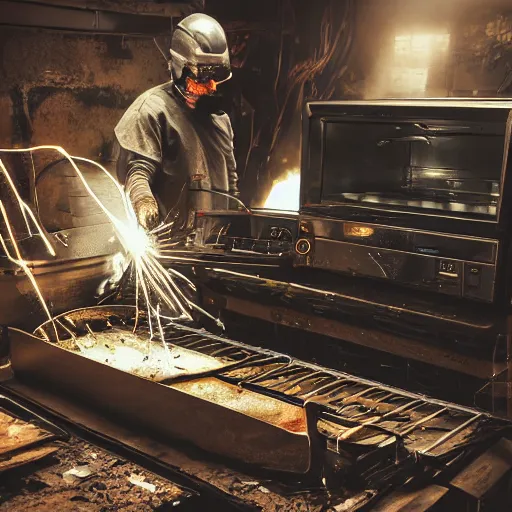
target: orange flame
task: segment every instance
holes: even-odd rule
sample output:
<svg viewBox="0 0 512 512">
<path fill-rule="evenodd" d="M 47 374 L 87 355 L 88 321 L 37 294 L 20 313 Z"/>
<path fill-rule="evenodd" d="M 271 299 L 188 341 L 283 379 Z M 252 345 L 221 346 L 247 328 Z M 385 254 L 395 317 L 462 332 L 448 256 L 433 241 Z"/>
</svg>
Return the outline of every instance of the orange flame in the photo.
<svg viewBox="0 0 512 512">
<path fill-rule="evenodd" d="M 273 209 L 291 211 L 298 211 L 300 204 L 300 174 L 299 169 L 294 169 L 288 171 L 284 178 L 275 181 L 271 190 L 265 202 L 264 207 L 269 209 Z"/>
</svg>

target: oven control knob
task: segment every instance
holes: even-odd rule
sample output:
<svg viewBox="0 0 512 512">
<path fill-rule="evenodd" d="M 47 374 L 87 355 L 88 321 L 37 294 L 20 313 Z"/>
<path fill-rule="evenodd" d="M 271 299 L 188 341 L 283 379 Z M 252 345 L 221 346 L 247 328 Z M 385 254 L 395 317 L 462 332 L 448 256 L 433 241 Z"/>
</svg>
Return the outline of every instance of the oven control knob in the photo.
<svg viewBox="0 0 512 512">
<path fill-rule="evenodd" d="M 271 238 L 276 240 L 277 239 L 280 237 L 280 231 L 278 227 L 272 227 L 270 233 Z"/>
<path fill-rule="evenodd" d="M 296 252 L 300 255 L 305 255 L 309 253 L 311 249 L 311 244 L 309 240 L 305 239 L 299 239 L 296 244 Z"/>
</svg>

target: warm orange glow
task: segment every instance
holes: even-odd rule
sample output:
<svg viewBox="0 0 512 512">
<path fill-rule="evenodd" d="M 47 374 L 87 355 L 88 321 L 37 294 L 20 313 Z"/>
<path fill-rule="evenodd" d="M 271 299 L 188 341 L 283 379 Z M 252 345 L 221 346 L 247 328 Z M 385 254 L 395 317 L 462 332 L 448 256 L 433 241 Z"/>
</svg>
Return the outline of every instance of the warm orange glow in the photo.
<svg viewBox="0 0 512 512">
<path fill-rule="evenodd" d="M 431 68 L 435 62 L 444 57 L 449 47 L 450 39 L 450 34 L 409 34 L 396 36 L 394 42 L 394 58 L 393 66 L 391 70 L 392 92 L 399 95 L 419 96 L 423 96 L 427 90 L 428 80 Z"/>
<path fill-rule="evenodd" d="M 21 268 L 31 283 L 38 298 L 46 314 L 53 324 L 56 334 L 58 334 L 50 312 L 35 278 L 29 266 L 30 262 L 23 258 L 19 247 L 17 238 L 10 221 L 6 210 L 2 201 L 0 199 L 0 212 L 9 236 L 10 243 L 14 250 L 14 254 L 12 254 L 6 242 L 0 233 L 0 244 L 8 260 Z M 20 210 L 24 219 L 29 235 L 34 236 L 30 226 L 29 217 L 32 222 L 35 229 L 44 243 L 50 255 L 55 257 L 55 251 L 32 211 L 22 199 L 10 175 L 1 159 L 0 162 L 0 171 L 6 179 L 7 184 L 17 201 Z"/>
<path fill-rule="evenodd" d="M 344 236 L 363 238 L 369 237 L 374 234 L 374 229 L 368 226 L 360 225 L 359 224 L 345 223 L 344 226 Z"/>
<path fill-rule="evenodd" d="M 271 190 L 265 202 L 264 207 L 270 209 L 293 211 L 298 211 L 300 204 L 300 174 L 299 169 L 294 169 L 289 171 L 288 171 L 284 178 L 275 181 Z"/>
<path fill-rule="evenodd" d="M 173 321 L 180 319 L 192 320 L 191 311 L 195 310 L 215 321 L 222 328 L 222 322 L 212 316 L 188 298 L 175 280 L 179 280 L 195 290 L 194 285 L 183 275 L 175 269 L 163 267 L 162 260 L 173 261 L 173 256 L 162 254 L 157 240 L 172 224 L 163 225 L 149 233 L 145 232 L 138 223 L 134 210 L 123 188 L 105 168 L 93 160 L 69 155 L 64 149 L 58 146 L 45 145 L 26 149 L 0 149 L 0 153 L 18 153 L 50 150 L 58 152 L 67 159 L 89 194 L 96 202 L 115 228 L 117 236 L 124 248 L 129 261 L 133 262 L 136 275 L 136 290 L 135 297 L 138 320 L 139 304 L 139 294 L 144 298 L 146 307 L 151 340 L 153 336 L 153 320 L 157 320 L 163 343 L 163 331 L 160 327 L 160 320 Z M 76 162 L 86 162 L 95 166 L 109 177 L 117 188 L 124 205 L 126 219 L 115 217 L 93 191 L 78 166 Z M 4 239 L 0 236 L 0 243 L 10 261 L 22 268 L 31 282 L 49 318 L 54 321 L 26 261 L 24 261 L 18 248 L 15 235 L 12 231 L 5 209 L 0 200 L 0 213 L 8 229 L 10 240 L 16 254 L 11 255 Z M 43 232 L 29 207 L 23 203 L 0 159 L 0 172 L 4 171 L 17 199 L 26 222 L 31 218 L 49 250 L 53 251 L 51 244 L 46 240 Z M 171 318 L 160 314 L 160 305 L 165 306 L 177 316 Z M 190 261 L 187 257 L 182 259 Z M 136 320 L 135 330 L 138 325 Z"/>
</svg>

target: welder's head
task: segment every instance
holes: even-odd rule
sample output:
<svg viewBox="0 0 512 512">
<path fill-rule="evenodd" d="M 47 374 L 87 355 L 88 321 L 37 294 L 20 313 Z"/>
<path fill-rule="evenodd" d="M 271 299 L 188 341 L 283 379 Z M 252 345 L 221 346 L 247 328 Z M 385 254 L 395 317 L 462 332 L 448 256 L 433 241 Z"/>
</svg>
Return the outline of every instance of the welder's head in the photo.
<svg viewBox="0 0 512 512">
<path fill-rule="evenodd" d="M 170 51 L 171 55 L 171 62 L 170 67 L 173 81 L 189 107 L 196 108 L 199 99 L 216 96 L 218 85 L 228 80 L 231 76 L 231 71 L 228 46 L 225 32 L 219 23 L 211 17 L 201 13 L 197 13 L 189 16 L 178 24 L 173 34 Z"/>
</svg>

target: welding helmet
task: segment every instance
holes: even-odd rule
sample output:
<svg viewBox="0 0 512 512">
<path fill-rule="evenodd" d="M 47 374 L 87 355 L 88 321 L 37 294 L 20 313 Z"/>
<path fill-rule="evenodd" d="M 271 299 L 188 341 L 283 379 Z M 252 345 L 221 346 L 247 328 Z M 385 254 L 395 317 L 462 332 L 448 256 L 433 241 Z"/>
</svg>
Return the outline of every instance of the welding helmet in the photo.
<svg viewBox="0 0 512 512">
<path fill-rule="evenodd" d="M 217 85 L 228 80 L 231 76 L 230 60 L 228 46 L 225 32 L 219 23 L 209 16 L 201 13 L 195 13 L 182 20 L 177 26 L 173 34 L 170 51 L 171 57 L 170 67 L 172 78 L 179 91 L 186 99 L 216 94 Z"/>
</svg>

